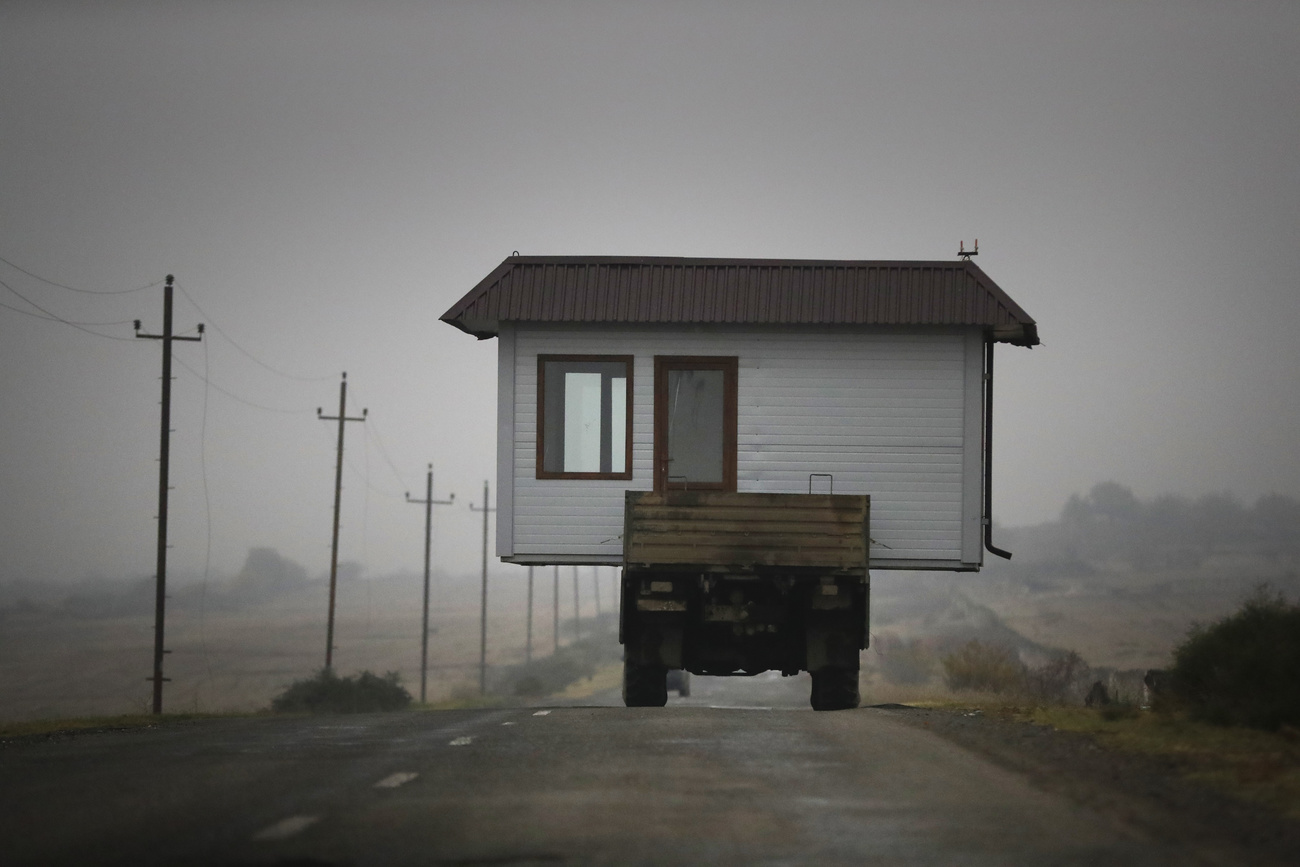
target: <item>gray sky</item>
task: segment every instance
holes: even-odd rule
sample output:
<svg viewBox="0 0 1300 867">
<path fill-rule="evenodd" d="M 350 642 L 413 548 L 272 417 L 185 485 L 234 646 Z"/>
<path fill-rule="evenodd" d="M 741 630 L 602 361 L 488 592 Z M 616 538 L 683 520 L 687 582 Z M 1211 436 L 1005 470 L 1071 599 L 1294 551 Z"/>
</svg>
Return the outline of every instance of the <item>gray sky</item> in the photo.
<svg viewBox="0 0 1300 867">
<path fill-rule="evenodd" d="M 1300 293 L 1294 263 L 1300 226 L 1300 5 L 1292 2 L 985 3 L 535 2 L 392 3 L 0 2 L 0 256 L 58 283 L 105 292 L 178 277 L 177 331 L 208 322 L 207 340 L 178 346 L 173 415 L 172 570 L 201 574 L 210 542 L 213 574 L 237 570 L 249 546 L 270 545 L 317 573 L 327 568 L 335 427 L 315 419 L 315 408 L 337 409 L 339 371 L 349 371 L 349 412 L 369 408 L 370 422 L 349 426 L 342 557 L 365 562 L 372 574 L 421 566 L 422 510 L 401 501 L 404 490 L 423 495 L 425 463 L 436 462 L 438 496 L 455 490 L 458 504 L 436 511 L 440 554 L 455 569 L 477 564 L 479 518 L 465 507 L 494 473 L 495 342 L 477 343 L 436 318 L 514 249 L 520 253 L 953 259 L 959 241 L 980 238 L 980 265 L 1039 321 L 1042 347 L 998 351 L 995 518 L 1008 526 L 1052 519 L 1070 494 L 1111 478 L 1144 495 L 1230 491 L 1248 502 L 1269 491 L 1300 497 Z M 131 338 L 130 319 L 161 329 L 161 289 L 98 297 L 45 285 L 0 262 L 0 280 L 49 311 L 125 340 L 108 340 L 0 307 L 0 551 L 0 578 L 153 574 L 159 344 Z M 0 304 L 32 310 L 2 286 Z"/>
</svg>

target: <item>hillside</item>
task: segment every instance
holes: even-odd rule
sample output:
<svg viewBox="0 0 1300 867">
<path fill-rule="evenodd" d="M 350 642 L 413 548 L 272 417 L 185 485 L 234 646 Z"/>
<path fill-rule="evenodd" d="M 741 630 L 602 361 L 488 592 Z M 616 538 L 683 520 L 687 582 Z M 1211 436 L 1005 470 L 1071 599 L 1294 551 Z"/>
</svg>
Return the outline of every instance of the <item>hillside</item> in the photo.
<svg viewBox="0 0 1300 867">
<path fill-rule="evenodd" d="M 985 567 L 978 575 L 879 573 L 874 577 L 874 629 L 909 637 L 957 638 L 967 634 L 1016 647 L 1024 656 L 1044 648 L 1073 649 L 1094 665 L 1126 669 L 1161 667 L 1194 623 L 1207 622 L 1231 612 L 1254 589 L 1265 582 L 1292 599 L 1300 595 L 1300 502 L 1283 496 L 1263 497 L 1250 508 L 1221 493 L 1194 500 L 1169 495 L 1142 501 L 1120 484 L 1104 483 L 1068 501 L 1057 521 L 1023 528 L 994 528 L 994 542 L 1015 554 L 1010 562 L 987 554 Z"/>
</svg>

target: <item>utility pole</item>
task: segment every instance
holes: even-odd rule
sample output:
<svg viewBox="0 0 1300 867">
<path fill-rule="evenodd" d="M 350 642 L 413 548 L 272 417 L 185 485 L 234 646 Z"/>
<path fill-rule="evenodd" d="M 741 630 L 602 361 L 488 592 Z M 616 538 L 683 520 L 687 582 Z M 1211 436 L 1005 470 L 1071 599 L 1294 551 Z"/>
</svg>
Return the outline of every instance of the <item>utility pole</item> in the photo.
<svg viewBox="0 0 1300 867">
<path fill-rule="evenodd" d="M 574 599 L 575 621 L 574 625 L 575 629 L 575 641 L 581 641 L 580 622 L 580 612 L 579 603 L 580 599 L 579 578 L 579 567 L 575 564 L 573 568 Z"/>
<path fill-rule="evenodd" d="M 554 643 L 553 652 L 558 652 L 559 648 L 559 621 L 560 597 L 559 574 L 559 565 L 554 565 L 554 598 L 553 621 L 553 641 Z"/>
<path fill-rule="evenodd" d="M 532 655 L 532 640 L 534 580 L 534 566 L 529 565 L 528 570 L 527 607 L 526 632 L 526 646 L 525 651 L 526 663 L 530 663 Z"/>
<path fill-rule="evenodd" d="M 483 497 L 483 508 L 477 508 L 471 502 L 470 507 L 471 511 L 483 512 L 482 551 L 481 623 L 480 638 L 480 655 L 479 678 L 480 695 L 485 694 L 486 688 L 486 656 L 488 568 L 488 514 L 497 510 L 489 507 L 489 492 L 488 483 L 485 479 Z"/>
<path fill-rule="evenodd" d="M 428 466 L 425 500 L 413 500 L 406 491 L 406 500 L 410 503 L 426 504 L 423 589 L 423 612 L 422 616 L 420 684 L 420 703 L 426 703 L 427 663 L 427 650 L 429 630 L 430 575 L 431 571 L 431 518 L 433 505 L 452 504 L 454 500 L 454 493 L 450 494 L 448 500 L 433 500 L 433 466 L 431 462 Z"/>
<path fill-rule="evenodd" d="M 346 372 L 343 372 L 341 381 L 338 416 L 332 417 L 322 416 L 323 409 L 318 406 L 318 420 L 338 421 L 336 475 L 333 515 L 329 599 L 325 667 L 327 671 L 332 669 L 332 659 L 336 594 L 341 497 L 341 482 L 343 463 L 345 422 L 354 421 L 364 422 L 369 410 L 363 409 L 362 417 L 346 417 L 346 395 L 347 387 Z"/>
<path fill-rule="evenodd" d="M 154 660 L 152 677 L 146 679 L 153 681 L 152 711 L 156 716 L 162 713 L 163 682 L 170 679 L 163 676 L 163 656 L 170 651 L 164 650 L 164 640 L 169 472 L 169 454 L 172 342 L 177 340 L 188 341 L 201 341 L 204 327 L 201 323 L 197 326 L 198 336 L 178 336 L 173 333 L 173 288 L 174 276 L 166 275 L 164 292 L 163 333 L 160 335 L 141 333 L 141 320 L 134 320 L 135 337 L 162 340 L 161 414 L 159 460 L 159 481 L 156 566 Z"/>
</svg>

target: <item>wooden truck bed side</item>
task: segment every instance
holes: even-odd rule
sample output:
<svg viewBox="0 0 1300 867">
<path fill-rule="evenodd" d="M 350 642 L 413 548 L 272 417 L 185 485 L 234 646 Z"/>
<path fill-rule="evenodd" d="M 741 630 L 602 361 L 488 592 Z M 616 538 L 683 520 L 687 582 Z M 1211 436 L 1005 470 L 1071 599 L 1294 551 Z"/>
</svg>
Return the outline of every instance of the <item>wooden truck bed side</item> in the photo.
<svg viewBox="0 0 1300 867">
<path fill-rule="evenodd" d="M 624 568 L 636 570 L 672 570 L 733 571 L 769 567 L 819 571 L 866 576 L 868 558 L 869 496 L 859 495 L 739 493 L 672 491 L 665 494 L 629 490 L 624 503 Z"/>
</svg>

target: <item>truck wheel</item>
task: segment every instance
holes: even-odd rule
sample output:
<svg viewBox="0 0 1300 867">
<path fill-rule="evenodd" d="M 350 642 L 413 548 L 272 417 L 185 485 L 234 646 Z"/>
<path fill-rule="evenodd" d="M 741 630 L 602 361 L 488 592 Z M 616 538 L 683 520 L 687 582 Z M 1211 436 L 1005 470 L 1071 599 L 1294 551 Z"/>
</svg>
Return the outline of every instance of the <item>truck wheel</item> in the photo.
<svg viewBox="0 0 1300 867">
<path fill-rule="evenodd" d="M 666 685 L 667 669 L 663 666 L 638 664 L 625 659 L 623 677 L 623 699 L 626 707 L 663 707 L 667 701 L 667 690 Z"/>
<path fill-rule="evenodd" d="M 810 704 L 814 710 L 820 711 L 852 709 L 859 706 L 858 669 L 828 667 L 811 673 L 812 681 Z"/>
</svg>

